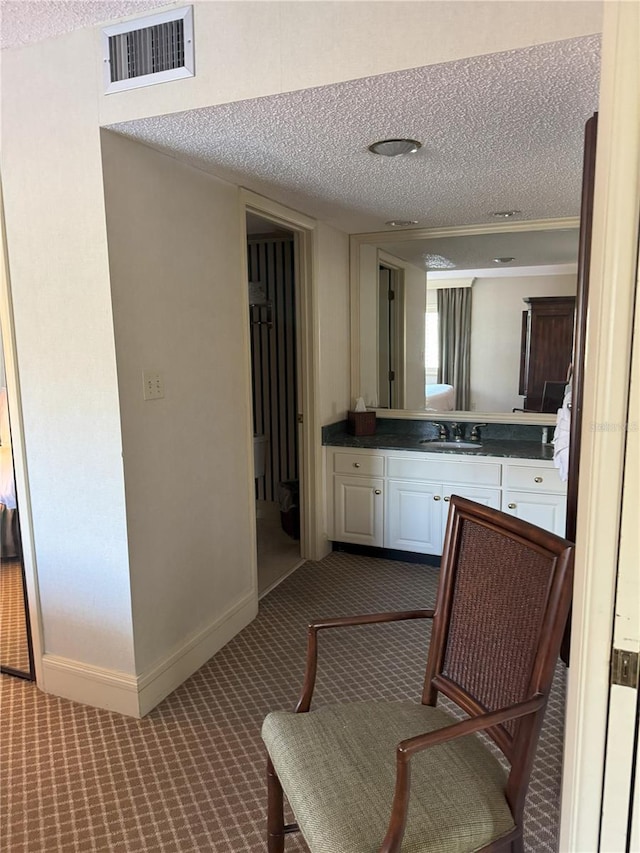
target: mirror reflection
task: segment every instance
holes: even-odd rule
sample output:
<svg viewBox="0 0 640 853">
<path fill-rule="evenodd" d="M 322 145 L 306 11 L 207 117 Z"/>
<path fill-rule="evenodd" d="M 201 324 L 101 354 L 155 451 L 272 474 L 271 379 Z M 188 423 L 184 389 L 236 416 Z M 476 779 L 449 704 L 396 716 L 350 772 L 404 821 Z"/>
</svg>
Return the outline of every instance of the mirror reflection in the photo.
<svg viewBox="0 0 640 853">
<path fill-rule="evenodd" d="M 359 319 L 359 342 L 354 373 L 354 395 L 363 397 L 370 407 L 432 413 L 449 412 L 511 413 L 515 411 L 555 413 L 570 368 L 577 278 L 578 227 L 567 227 L 545 230 L 538 227 L 527 230 L 426 238 L 384 235 L 360 244 L 358 250 L 357 299 Z"/>
</svg>

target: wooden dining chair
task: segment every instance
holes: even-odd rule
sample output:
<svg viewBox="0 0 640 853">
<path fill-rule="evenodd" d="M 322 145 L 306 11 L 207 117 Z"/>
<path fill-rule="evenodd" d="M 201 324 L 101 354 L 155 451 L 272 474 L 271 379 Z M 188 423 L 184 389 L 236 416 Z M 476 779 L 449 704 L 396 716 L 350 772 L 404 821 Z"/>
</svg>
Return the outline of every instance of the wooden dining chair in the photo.
<svg viewBox="0 0 640 853">
<path fill-rule="evenodd" d="M 435 608 L 322 620 L 309 626 L 306 669 L 301 696 L 294 713 L 275 711 L 266 716 L 261 732 L 268 751 L 268 852 L 283 853 L 286 834 L 300 829 L 311 853 L 469 853 L 473 851 L 523 851 L 523 810 L 534 756 L 571 598 L 573 546 L 565 540 L 513 517 L 454 495 L 451 503 Z M 373 625 L 415 619 L 433 619 L 423 692 L 420 701 L 362 701 L 310 709 L 316 676 L 318 631 L 349 626 Z M 440 693 L 465 713 L 463 721 L 436 706 Z M 505 767 L 476 732 L 485 732 L 503 754 L 510 769 Z M 294 813 L 296 824 L 284 825 L 283 790 Z"/>
</svg>

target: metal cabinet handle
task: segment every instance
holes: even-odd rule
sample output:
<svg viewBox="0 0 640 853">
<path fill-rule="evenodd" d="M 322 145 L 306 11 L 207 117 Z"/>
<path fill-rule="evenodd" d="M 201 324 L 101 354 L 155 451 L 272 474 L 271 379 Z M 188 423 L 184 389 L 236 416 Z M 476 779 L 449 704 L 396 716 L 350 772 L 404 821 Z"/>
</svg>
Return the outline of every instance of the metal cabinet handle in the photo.
<svg viewBox="0 0 640 853">
<path fill-rule="evenodd" d="M 362 467 L 360 466 L 362 465 L 358 462 L 354 462 L 353 465 L 353 467 L 358 468 Z"/>
<path fill-rule="evenodd" d="M 435 495 L 433 499 L 435 500 L 433 501 L 437 501 L 441 500 L 441 496 L 437 495 Z"/>
<path fill-rule="evenodd" d="M 450 500 L 450 496 L 446 496 L 445 498 L 444 496 L 444 501 L 447 502 L 451 501 Z"/>
<path fill-rule="evenodd" d="M 544 478 L 539 476 L 534 478 L 534 482 L 538 483 L 542 483 Z"/>
<path fill-rule="evenodd" d="M 379 489 L 376 489 L 374 492 L 374 494 L 379 495 L 383 492 Z"/>
<path fill-rule="evenodd" d="M 514 503 L 509 503 L 508 506 L 509 509 L 515 509 L 517 505 Z"/>
</svg>

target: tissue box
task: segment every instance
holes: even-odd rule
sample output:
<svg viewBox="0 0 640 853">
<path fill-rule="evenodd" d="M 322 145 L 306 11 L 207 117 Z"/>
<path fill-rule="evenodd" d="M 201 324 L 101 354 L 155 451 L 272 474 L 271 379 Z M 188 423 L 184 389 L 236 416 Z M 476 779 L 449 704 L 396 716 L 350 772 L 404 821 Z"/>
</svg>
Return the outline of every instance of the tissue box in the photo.
<svg viewBox="0 0 640 853">
<path fill-rule="evenodd" d="M 358 436 L 365 436 L 374 435 L 376 431 L 376 413 L 373 411 L 358 412 L 348 411 L 347 430 L 351 435 Z"/>
</svg>

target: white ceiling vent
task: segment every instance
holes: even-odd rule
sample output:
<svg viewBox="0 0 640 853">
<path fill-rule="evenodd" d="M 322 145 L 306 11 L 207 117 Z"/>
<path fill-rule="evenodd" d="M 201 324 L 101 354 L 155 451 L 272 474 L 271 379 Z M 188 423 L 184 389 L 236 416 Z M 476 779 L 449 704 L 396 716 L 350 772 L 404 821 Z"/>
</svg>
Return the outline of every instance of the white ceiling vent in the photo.
<svg viewBox="0 0 640 853">
<path fill-rule="evenodd" d="M 105 93 L 111 93 L 133 88 L 147 86 L 187 77 L 194 76 L 193 8 L 190 6 L 103 28 L 103 53 Z"/>
</svg>

